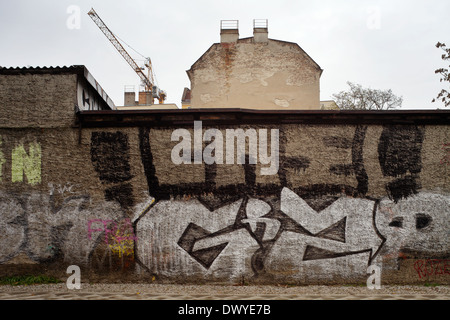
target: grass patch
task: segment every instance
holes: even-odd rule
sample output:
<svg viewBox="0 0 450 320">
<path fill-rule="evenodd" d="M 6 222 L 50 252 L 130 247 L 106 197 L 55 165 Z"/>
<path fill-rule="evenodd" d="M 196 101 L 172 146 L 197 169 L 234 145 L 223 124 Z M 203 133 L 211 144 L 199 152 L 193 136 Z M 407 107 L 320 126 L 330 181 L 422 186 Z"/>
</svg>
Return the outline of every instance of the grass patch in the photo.
<svg viewBox="0 0 450 320">
<path fill-rule="evenodd" d="M 1 277 L 0 280 L 0 285 L 10 285 L 14 286 L 23 285 L 46 284 L 58 283 L 62 282 L 62 281 L 56 278 L 43 275 L 33 276 L 35 275 L 22 275 L 18 276 L 11 276 Z"/>
<path fill-rule="evenodd" d="M 424 284 L 425 287 L 435 287 L 440 286 L 440 283 L 426 282 Z"/>
</svg>

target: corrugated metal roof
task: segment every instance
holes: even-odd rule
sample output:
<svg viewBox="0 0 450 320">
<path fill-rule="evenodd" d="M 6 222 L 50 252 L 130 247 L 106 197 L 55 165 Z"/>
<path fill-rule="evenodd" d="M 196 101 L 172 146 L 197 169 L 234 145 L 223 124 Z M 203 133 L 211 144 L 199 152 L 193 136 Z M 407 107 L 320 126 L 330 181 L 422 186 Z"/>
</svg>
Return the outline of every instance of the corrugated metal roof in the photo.
<svg viewBox="0 0 450 320">
<path fill-rule="evenodd" d="M 41 66 L 13 67 L 3 67 L 5 66 L 0 67 L 0 74 L 30 74 L 28 73 L 37 74 L 59 74 L 64 73 L 79 74 L 83 74 L 85 69 L 85 65 L 74 65 L 70 66 Z"/>
</svg>

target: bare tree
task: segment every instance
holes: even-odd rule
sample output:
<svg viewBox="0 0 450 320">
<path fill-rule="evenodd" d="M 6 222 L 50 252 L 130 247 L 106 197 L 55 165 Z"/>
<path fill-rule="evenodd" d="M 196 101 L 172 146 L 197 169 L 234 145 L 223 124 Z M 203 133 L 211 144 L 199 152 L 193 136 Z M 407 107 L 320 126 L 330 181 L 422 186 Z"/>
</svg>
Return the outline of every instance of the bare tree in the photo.
<svg viewBox="0 0 450 320">
<path fill-rule="evenodd" d="M 441 100 L 447 108 L 450 104 L 450 90 L 442 89 L 441 91 L 436 98 L 431 101 L 434 102 L 437 100 Z M 450 77 L 449 70 L 445 68 L 440 68 L 436 70 L 435 71 L 436 74 L 440 74 L 441 76 L 440 82 L 450 82 Z M 447 60 L 450 60 L 450 48 L 446 47 L 445 43 L 441 43 L 439 41 L 436 45 L 437 48 L 441 48 L 444 52 L 441 57 L 443 61 Z"/>
<path fill-rule="evenodd" d="M 331 95 L 340 109 L 345 110 L 387 110 L 394 109 L 401 106 L 403 101 L 402 97 L 397 97 L 390 89 L 385 91 L 368 88 L 363 88 L 361 85 L 347 82 L 350 88 L 348 91 L 342 91 L 339 93 Z"/>
</svg>

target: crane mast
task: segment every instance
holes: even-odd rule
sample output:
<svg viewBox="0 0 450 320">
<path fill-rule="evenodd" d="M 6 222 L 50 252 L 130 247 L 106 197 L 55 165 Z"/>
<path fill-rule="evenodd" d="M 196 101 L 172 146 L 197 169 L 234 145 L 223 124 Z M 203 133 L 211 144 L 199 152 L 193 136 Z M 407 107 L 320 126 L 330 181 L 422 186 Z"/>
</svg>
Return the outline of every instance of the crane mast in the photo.
<svg viewBox="0 0 450 320">
<path fill-rule="evenodd" d="M 98 15 L 93 8 L 88 12 L 88 14 L 94 22 L 105 35 L 108 39 L 127 62 L 131 67 L 139 76 L 144 86 L 146 92 L 150 92 L 153 98 L 157 98 L 159 101 L 159 103 L 164 103 L 166 95 L 164 91 L 160 91 L 159 88 L 154 85 L 154 80 L 152 66 L 150 58 L 146 58 L 145 65 L 148 71 L 148 76 L 143 72 L 143 68 L 139 67 L 133 58 L 129 54 L 122 45 L 117 38 L 106 25 Z"/>
</svg>

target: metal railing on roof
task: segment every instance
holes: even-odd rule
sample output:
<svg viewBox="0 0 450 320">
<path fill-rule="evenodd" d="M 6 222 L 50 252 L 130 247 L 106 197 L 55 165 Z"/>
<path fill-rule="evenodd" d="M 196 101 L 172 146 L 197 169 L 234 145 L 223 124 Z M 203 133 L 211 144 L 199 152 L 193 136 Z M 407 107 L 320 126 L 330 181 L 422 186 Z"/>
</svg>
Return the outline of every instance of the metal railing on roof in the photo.
<svg viewBox="0 0 450 320">
<path fill-rule="evenodd" d="M 135 92 L 135 86 L 133 85 L 125 85 L 124 88 L 124 92 Z"/>
<path fill-rule="evenodd" d="M 253 28 L 264 28 L 268 29 L 268 19 L 254 19 L 253 22 Z"/>
<path fill-rule="evenodd" d="M 239 20 L 221 20 L 220 25 L 221 30 L 225 30 L 226 29 L 230 30 L 239 29 Z"/>
</svg>

